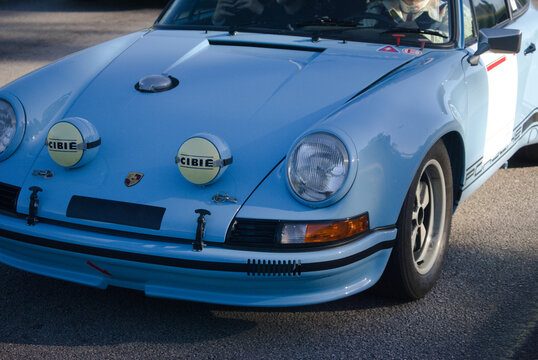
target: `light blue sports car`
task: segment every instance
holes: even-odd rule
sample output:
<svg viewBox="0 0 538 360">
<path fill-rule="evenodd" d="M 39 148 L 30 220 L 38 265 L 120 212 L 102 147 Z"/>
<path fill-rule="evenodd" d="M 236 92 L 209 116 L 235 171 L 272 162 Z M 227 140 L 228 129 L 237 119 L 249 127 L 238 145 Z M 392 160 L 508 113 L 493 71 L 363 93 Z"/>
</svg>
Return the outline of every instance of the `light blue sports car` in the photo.
<svg viewBox="0 0 538 360">
<path fill-rule="evenodd" d="M 538 11 L 526 0 L 171 0 L 153 27 L 79 52 L 28 75 L 0 89 L 0 262 L 23 270 L 104 289 L 110 285 L 142 290 L 149 296 L 248 306 L 290 306 L 325 302 L 358 293 L 378 283 L 382 289 L 404 299 L 423 298 L 438 280 L 446 251 L 453 210 L 523 146 L 536 160 L 538 137 Z"/>
</svg>

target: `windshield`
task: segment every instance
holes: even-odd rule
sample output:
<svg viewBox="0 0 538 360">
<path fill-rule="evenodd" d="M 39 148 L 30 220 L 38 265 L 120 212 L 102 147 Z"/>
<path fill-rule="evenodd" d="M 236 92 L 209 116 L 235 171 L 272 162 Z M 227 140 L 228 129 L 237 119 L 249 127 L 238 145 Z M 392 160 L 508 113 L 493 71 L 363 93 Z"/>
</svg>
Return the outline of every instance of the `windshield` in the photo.
<svg viewBox="0 0 538 360">
<path fill-rule="evenodd" d="M 356 41 L 379 42 L 383 43 L 390 42 L 394 35 L 400 38 L 402 43 L 416 43 L 420 41 L 440 44 L 449 42 L 451 37 L 450 4 L 447 0 L 269 0 L 176 0 L 169 8 L 158 23 L 157 27 L 167 27 L 197 29 L 276 33 L 301 36 L 322 37 Z"/>
</svg>

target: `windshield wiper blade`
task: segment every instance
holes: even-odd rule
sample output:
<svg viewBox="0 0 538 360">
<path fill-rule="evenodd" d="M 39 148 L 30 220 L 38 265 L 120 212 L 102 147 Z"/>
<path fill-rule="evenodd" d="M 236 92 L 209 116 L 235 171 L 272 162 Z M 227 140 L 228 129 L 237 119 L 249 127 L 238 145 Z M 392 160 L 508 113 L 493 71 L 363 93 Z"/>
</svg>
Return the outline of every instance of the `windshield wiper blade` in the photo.
<svg viewBox="0 0 538 360">
<path fill-rule="evenodd" d="M 449 37 L 444 34 L 438 31 L 432 30 L 423 29 L 415 28 L 396 27 L 382 32 L 381 34 L 385 34 L 406 33 L 412 33 L 430 35 L 438 36 L 446 39 Z"/>
<path fill-rule="evenodd" d="M 279 34 L 288 32 L 293 29 L 281 22 L 269 20 L 261 20 L 259 21 L 253 21 L 244 23 L 232 24 L 226 26 L 227 30 L 230 35 L 235 35 L 239 32 L 247 31 L 248 32 L 256 31 L 269 30 L 273 33 Z"/>
<path fill-rule="evenodd" d="M 344 20 L 336 19 L 328 17 L 321 17 L 310 20 L 301 23 L 295 24 L 294 28 L 300 28 L 310 26 L 345 27 L 353 27 L 353 28 L 357 27 L 358 23 L 357 21 L 349 20 Z"/>
</svg>

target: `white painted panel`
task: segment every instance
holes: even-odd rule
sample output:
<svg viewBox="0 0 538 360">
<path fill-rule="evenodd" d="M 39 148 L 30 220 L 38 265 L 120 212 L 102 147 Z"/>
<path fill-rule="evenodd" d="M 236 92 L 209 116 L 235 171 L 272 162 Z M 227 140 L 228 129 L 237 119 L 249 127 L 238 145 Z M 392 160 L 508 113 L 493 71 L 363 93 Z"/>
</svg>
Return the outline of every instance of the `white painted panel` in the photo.
<svg viewBox="0 0 538 360">
<path fill-rule="evenodd" d="M 509 145 L 511 141 L 515 118 L 517 99 L 518 71 L 517 70 L 517 57 L 513 54 L 507 54 L 491 53 L 489 52 L 481 56 L 481 60 L 487 70 L 488 86 L 489 90 L 488 113 L 486 136 L 483 159 L 483 164 L 496 156 L 502 150 Z"/>
</svg>

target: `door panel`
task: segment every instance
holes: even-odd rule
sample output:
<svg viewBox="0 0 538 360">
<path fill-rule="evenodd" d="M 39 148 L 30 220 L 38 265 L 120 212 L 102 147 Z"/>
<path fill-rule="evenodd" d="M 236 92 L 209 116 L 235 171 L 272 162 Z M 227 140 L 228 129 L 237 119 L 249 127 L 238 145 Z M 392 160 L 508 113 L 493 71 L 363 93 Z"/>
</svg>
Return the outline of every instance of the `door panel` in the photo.
<svg viewBox="0 0 538 360">
<path fill-rule="evenodd" d="M 518 64 L 515 54 L 501 54 L 489 52 L 481 56 L 480 72 L 486 72 L 488 92 L 487 121 L 483 154 L 482 163 L 486 163 L 510 144 L 515 121 L 518 90 Z"/>
</svg>

